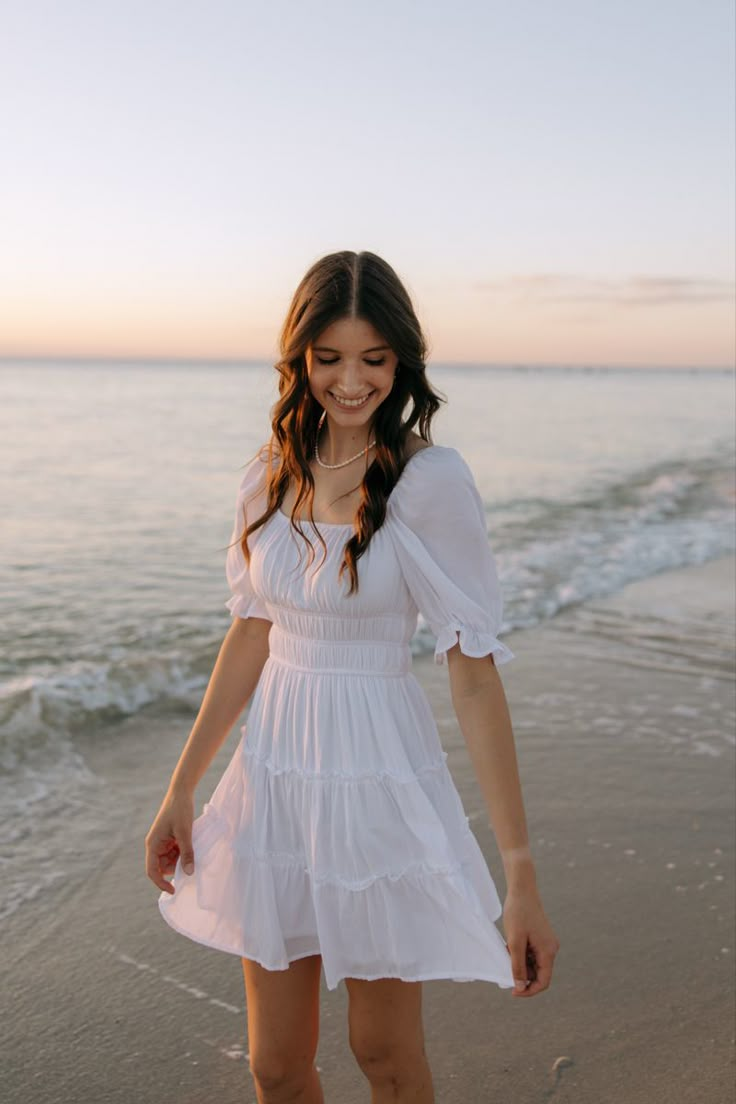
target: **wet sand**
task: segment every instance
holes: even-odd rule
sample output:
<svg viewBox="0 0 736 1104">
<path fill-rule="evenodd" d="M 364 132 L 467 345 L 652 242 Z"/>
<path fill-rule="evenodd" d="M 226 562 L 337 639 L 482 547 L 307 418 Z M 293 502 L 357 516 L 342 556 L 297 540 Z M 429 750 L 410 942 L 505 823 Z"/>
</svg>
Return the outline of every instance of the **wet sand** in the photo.
<svg viewBox="0 0 736 1104">
<path fill-rule="evenodd" d="M 426 1042 L 438 1104 L 653 1104 L 722 1104 L 731 1099 L 734 1070 L 734 753 L 736 721 L 734 678 L 734 559 L 728 558 L 632 584 L 614 598 L 587 603 L 541 627 L 505 635 L 517 659 L 500 669 L 513 719 L 532 847 L 545 908 L 562 944 L 551 989 L 531 1000 L 521 1000 L 487 982 L 426 981 L 423 1000 Z M 249 1104 L 257 1099 L 248 1067 L 245 1002 L 239 958 L 196 945 L 168 928 L 157 910 L 157 889 L 144 877 L 143 841 L 188 731 L 187 717 L 178 724 L 150 713 L 119 727 L 114 745 L 84 751 L 92 766 L 109 783 L 111 799 L 129 811 L 123 828 L 89 841 L 89 869 L 85 883 L 54 892 L 52 908 L 27 904 L 5 924 L 0 978 L 4 1098 L 8 1103 Z M 478 786 L 451 708 L 446 667 L 415 659 L 414 670 L 430 696 L 454 779 L 503 898 L 503 872 Z M 319 1065 L 327 1104 L 366 1103 L 370 1093 L 348 1046 L 346 986 L 329 993 L 322 981 Z M 238 735 L 235 728 L 197 791 L 198 812 L 228 762 Z"/>
</svg>

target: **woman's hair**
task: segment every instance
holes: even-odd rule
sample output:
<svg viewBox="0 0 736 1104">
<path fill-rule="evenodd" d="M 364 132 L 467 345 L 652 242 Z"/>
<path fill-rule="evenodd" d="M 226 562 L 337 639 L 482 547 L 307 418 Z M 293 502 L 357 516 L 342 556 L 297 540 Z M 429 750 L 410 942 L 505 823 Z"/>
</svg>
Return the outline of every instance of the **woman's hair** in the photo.
<svg viewBox="0 0 736 1104">
<path fill-rule="evenodd" d="M 404 448 L 408 434 L 416 425 L 420 436 L 431 445 L 430 424 L 445 397 L 433 390 L 426 377 L 427 344 L 406 289 L 390 265 L 374 253 L 343 251 L 326 255 L 311 266 L 296 289 L 280 333 L 280 357 L 274 367 L 279 374 L 279 398 L 272 409 L 272 436 L 256 455 L 267 452 L 267 510 L 244 529 L 240 543 L 247 563 L 251 562 L 246 536 L 261 526 L 278 510 L 293 479 L 296 495 L 290 523 L 309 545 L 309 564 L 315 552 L 297 517 L 301 504 L 307 504 L 307 516 L 312 517 L 314 481 L 307 461 L 314 453 L 322 407 L 315 400 L 309 387 L 306 351 L 333 322 L 348 318 L 368 321 L 398 357 L 394 388 L 377 409 L 372 425 L 376 448 L 359 485 L 363 488 L 354 533 L 346 544 L 338 578 L 346 568 L 350 576 L 349 595 L 358 590 L 357 561 L 367 548 L 372 535 L 384 522 L 387 499 L 408 460 Z M 408 402 L 411 406 L 405 421 L 401 419 Z M 327 548 L 320 533 L 323 550 Z"/>
</svg>

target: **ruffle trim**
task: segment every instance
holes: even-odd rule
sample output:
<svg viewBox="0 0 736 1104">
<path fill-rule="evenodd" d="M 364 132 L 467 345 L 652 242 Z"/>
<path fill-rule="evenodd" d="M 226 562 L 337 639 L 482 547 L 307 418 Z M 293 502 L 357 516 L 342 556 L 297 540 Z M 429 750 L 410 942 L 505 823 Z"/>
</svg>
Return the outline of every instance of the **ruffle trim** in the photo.
<svg viewBox="0 0 736 1104">
<path fill-rule="evenodd" d="M 442 864 L 432 863 L 425 860 L 409 863 L 398 869 L 380 871 L 361 879 L 347 879 L 331 874 L 316 874 L 304 861 L 303 857 L 288 851 L 269 850 L 260 852 L 251 846 L 240 844 L 234 839 L 225 820 L 213 804 L 206 802 L 198 827 L 197 839 L 192 841 L 195 852 L 195 874 L 187 875 L 182 869 L 178 872 L 183 882 L 196 879 L 197 866 L 217 843 L 224 842 L 237 854 L 265 865 L 269 868 L 292 868 L 308 875 L 313 886 L 334 886 L 342 890 L 351 891 L 362 891 L 381 879 L 395 883 L 401 880 L 420 881 L 424 878 L 439 876 L 464 879 L 467 863 L 457 862 Z M 466 815 L 466 823 L 461 842 L 473 834 Z"/>
<path fill-rule="evenodd" d="M 491 944 L 475 958 L 471 955 L 459 965 L 454 956 L 443 966 L 440 961 L 445 942 L 435 941 L 431 966 L 418 964 L 414 955 L 410 964 L 402 965 L 394 959 L 385 961 L 380 968 L 366 969 L 366 963 L 356 961 L 354 944 L 347 949 L 337 941 L 334 950 L 325 936 L 324 946 L 320 941 L 321 934 L 318 930 L 313 936 L 288 940 L 288 945 L 282 940 L 282 952 L 267 953 L 262 942 L 257 944 L 242 934 L 220 933 L 219 929 L 203 929 L 200 918 L 204 913 L 188 915 L 176 907 L 176 897 L 162 891 L 158 901 L 160 915 L 172 929 L 201 945 L 254 960 L 270 971 L 284 971 L 292 962 L 321 953 L 327 988 L 334 991 L 341 980 L 348 977 L 369 980 L 395 978 L 410 982 L 434 980 L 451 980 L 455 982 L 489 981 L 503 988 L 512 988 L 513 982 L 509 951 L 495 922 L 501 915 L 501 907 L 495 910 L 495 917 L 487 913 L 479 918 L 486 923 L 492 921 L 487 934 Z M 332 912 L 332 902 L 327 900 L 323 908 Z M 371 957 L 371 967 L 376 957 L 374 953 Z M 292 946 L 299 946 L 296 954 Z M 443 934 L 447 938 L 447 928 Z"/>
<path fill-rule="evenodd" d="M 225 604 L 232 617 L 236 616 L 241 618 L 256 617 L 262 618 L 268 620 L 272 620 L 265 603 L 260 597 L 254 594 L 247 596 L 235 592 Z"/>
<path fill-rule="evenodd" d="M 261 755 L 254 749 L 244 744 L 241 749 L 244 756 L 255 760 L 267 768 L 270 773 L 275 775 L 294 774 L 311 781 L 331 781 L 358 782 L 373 781 L 384 783 L 388 781 L 400 784 L 411 784 L 424 775 L 443 769 L 449 754 L 442 750 L 440 759 L 417 768 L 413 773 L 402 775 L 386 770 L 372 770 L 359 773 L 351 773 L 335 770 L 309 771 L 297 766 L 278 766 L 270 757 Z"/>
<path fill-rule="evenodd" d="M 447 651 L 459 641 L 460 650 L 463 654 L 474 657 L 481 657 L 491 654 L 497 667 L 516 657 L 511 649 L 491 633 L 476 630 L 454 619 L 447 625 L 442 627 L 437 636 L 434 654 L 435 664 L 444 664 Z"/>
</svg>

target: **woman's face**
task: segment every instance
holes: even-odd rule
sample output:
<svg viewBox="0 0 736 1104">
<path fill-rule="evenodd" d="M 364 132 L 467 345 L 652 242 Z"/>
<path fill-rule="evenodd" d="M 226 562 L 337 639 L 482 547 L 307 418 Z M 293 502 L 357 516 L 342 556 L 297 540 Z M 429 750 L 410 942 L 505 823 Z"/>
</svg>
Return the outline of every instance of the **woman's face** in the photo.
<svg viewBox="0 0 736 1104">
<path fill-rule="evenodd" d="M 309 384 L 313 396 L 337 425 L 347 428 L 368 427 L 380 405 L 391 391 L 398 358 L 382 337 L 369 323 L 362 319 L 344 318 L 333 323 L 325 329 L 308 349 L 306 355 Z M 356 404 L 341 403 L 340 400 L 359 400 Z"/>
</svg>

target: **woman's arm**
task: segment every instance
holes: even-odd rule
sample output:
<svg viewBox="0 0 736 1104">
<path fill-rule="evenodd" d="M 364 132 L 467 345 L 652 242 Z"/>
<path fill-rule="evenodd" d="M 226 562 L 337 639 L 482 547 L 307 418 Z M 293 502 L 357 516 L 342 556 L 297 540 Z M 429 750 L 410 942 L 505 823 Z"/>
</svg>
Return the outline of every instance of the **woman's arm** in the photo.
<svg viewBox="0 0 736 1104">
<path fill-rule="evenodd" d="M 503 863 L 508 890 L 536 890 L 536 873 L 529 846 L 527 827 L 511 720 L 502 682 L 490 655 L 478 658 L 465 655 L 456 643 L 447 653 L 452 703 L 485 801 Z"/>
<path fill-rule="evenodd" d="M 168 793 L 182 792 L 191 795 L 254 691 L 269 653 L 268 640 L 271 622 L 258 617 L 234 618 L 221 646 L 198 714 L 170 781 Z"/>
<path fill-rule="evenodd" d="M 554 963 L 560 944 L 544 912 L 536 880 L 536 873 L 530 850 L 511 721 L 502 683 L 491 656 L 467 657 L 456 643 L 447 653 L 453 705 L 485 800 L 504 866 L 507 889 L 503 912 L 505 932 L 515 985 L 511 995 L 523 998 L 535 996 L 549 987 Z"/>
</svg>

